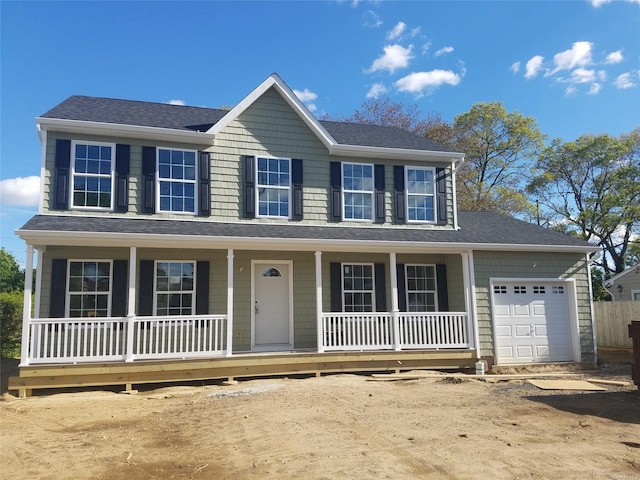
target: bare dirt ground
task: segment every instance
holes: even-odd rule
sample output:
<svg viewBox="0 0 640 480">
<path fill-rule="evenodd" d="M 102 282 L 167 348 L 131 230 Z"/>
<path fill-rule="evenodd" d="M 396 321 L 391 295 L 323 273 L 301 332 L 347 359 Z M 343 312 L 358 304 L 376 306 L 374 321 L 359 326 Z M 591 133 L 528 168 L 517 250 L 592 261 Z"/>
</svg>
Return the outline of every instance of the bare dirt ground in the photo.
<svg viewBox="0 0 640 480">
<path fill-rule="evenodd" d="M 242 381 L 235 385 L 150 386 L 133 396 L 104 390 L 43 392 L 31 398 L 17 399 L 5 392 L 0 403 L 0 478 L 7 479 L 274 479 L 582 479 L 640 480 L 640 397 L 636 387 L 605 386 L 604 392 L 558 391 L 541 390 L 523 380 L 492 382 L 471 379 L 460 382 L 449 377 L 384 382 L 365 375 L 329 375 L 318 378 L 276 378 Z M 629 352 L 617 355 L 586 376 L 630 381 Z"/>
</svg>

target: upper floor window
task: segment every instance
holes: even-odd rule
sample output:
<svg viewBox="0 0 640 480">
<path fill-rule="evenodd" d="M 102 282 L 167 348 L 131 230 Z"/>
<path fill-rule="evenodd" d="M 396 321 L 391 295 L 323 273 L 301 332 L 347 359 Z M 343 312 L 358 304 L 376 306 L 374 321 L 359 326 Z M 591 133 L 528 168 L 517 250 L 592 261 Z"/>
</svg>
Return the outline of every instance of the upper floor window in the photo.
<svg viewBox="0 0 640 480">
<path fill-rule="evenodd" d="M 418 168 L 406 167 L 407 220 L 413 222 L 434 222 L 436 217 L 435 214 L 435 172 L 433 168 Z"/>
<path fill-rule="evenodd" d="M 65 303 L 68 307 L 67 317 L 110 317 L 111 275 L 112 261 L 80 260 L 70 260 L 69 264 L 67 290 L 68 301 Z"/>
<path fill-rule="evenodd" d="M 155 286 L 155 311 L 157 316 L 178 315 L 193 315 L 195 306 L 195 262 L 168 262 L 156 261 Z"/>
<path fill-rule="evenodd" d="M 291 194 L 291 164 L 290 159 L 262 158 L 257 158 L 257 179 L 256 186 L 257 190 L 258 216 L 277 217 L 289 218 L 290 214 Z"/>
<path fill-rule="evenodd" d="M 367 164 L 343 163 L 342 168 L 343 204 L 343 218 L 346 220 L 373 220 L 374 176 L 373 165 Z"/>
<path fill-rule="evenodd" d="M 409 312 L 425 312 L 437 310 L 437 289 L 436 270 L 435 265 L 406 265 L 406 280 L 407 308 Z"/>
<path fill-rule="evenodd" d="M 115 144 L 88 142 L 73 142 L 72 149 L 72 207 L 109 210 L 113 208 L 113 193 L 115 162 L 114 158 Z"/>
<path fill-rule="evenodd" d="M 159 211 L 163 212 L 186 213 L 196 213 L 196 151 L 186 150 L 178 150 L 158 148 L 158 181 Z"/>
</svg>

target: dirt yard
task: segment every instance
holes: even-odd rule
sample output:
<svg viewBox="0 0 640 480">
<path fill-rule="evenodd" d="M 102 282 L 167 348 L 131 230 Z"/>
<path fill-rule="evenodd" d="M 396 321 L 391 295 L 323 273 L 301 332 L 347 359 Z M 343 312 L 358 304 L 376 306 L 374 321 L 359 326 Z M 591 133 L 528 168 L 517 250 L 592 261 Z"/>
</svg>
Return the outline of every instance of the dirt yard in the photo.
<svg viewBox="0 0 640 480">
<path fill-rule="evenodd" d="M 459 381 L 447 376 L 386 382 L 370 376 L 329 375 L 318 378 L 275 378 L 245 381 L 227 386 L 217 383 L 202 385 L 150 387 L 133 395 L 98 390 L 86 391 L 43 392 L 31 398 L 17 399 L 5 392 L 0 403 L 0 478 L 44 479 L 337 479 L 582 479 L 640 480 L 640 397 L 636 387 L 605 386 L 606 391 L 597 392 L 541 390 L 523 380 L 491 382 L 472 379 Z M 630 364 L 619 359 L 585 375 L 614 380 L 629 380 Z"/>
</svg>

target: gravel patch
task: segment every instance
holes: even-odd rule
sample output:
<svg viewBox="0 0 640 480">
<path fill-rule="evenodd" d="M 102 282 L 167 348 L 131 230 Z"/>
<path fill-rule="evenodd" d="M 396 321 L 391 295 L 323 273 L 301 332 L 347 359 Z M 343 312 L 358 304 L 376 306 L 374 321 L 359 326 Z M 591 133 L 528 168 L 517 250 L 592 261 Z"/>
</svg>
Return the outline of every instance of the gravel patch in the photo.
<svg viewBox="0 0 640 480">
<path fill-rule="evenodd" d="M 211 393 L 206 396 L 212 398 L 230 398 L 246 396 L 260 394 L 265 393 L 279 389 L 284 386 L 280 384 L 260 384 L 262 385 L 249 386 L 241 389 L 233 390 L 226 390 L 218 392 Z"/>
</svg>

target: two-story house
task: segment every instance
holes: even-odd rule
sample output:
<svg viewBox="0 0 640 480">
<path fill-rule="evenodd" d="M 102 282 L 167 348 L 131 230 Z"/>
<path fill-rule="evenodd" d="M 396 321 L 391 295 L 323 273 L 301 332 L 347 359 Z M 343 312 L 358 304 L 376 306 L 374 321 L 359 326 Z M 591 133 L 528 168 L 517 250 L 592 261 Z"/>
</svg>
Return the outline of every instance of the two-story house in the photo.
<svg viewBox="0 0 640 480">
<path fill-rule="evenodd" d="M 230 111 L 74 95 L 36 119 L 42 150 L 42 192 L 40 212 L 16 232 L 27 244 L 27 277 L 38 252 L 34 316 L 30 318 L 31 278 L 27 278 L 20 376 L 12 379 L 10 387 L 28 395 L 30 389 L 58 386 L 138 383 L 308 372 L 470 367 L 480 358 L 492 364 L 593 361 L 594 351 L 588 254 L 596 249 L 583 241 L 491 212 L 456 211 L 456 172 L 465 157 L 399 128 L 317 120 L 279 76 L 273 74 Z"/>
</svg>

